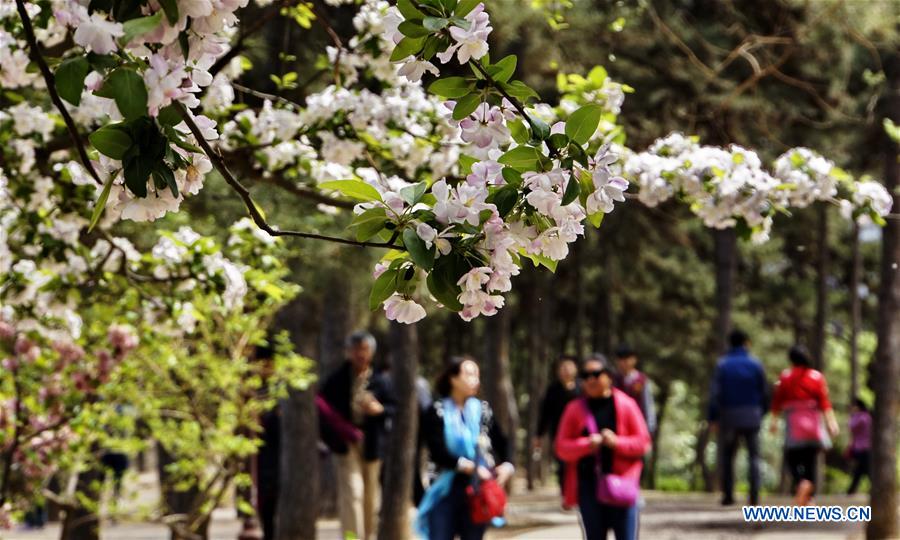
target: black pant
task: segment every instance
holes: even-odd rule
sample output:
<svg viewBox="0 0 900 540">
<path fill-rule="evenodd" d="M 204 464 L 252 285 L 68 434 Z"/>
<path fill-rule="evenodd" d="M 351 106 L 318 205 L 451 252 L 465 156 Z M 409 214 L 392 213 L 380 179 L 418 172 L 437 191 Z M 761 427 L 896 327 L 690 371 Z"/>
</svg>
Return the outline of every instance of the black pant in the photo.
<svg viewBox="0 0 900 540">
<path fill-rule="evenodd" d="M 803 480 L 807 480 L 815 485 L 817 474 L 817 460 L 819 449 L 818 447 L 802 447 L 786 449 L 785 456 L 788 467 L 792 477 L 792 491 L 796 491 L 798 484 Z"/>
<path fill-rule="evenodd" d="M 463 540 L 482 540 L 488 525 L 477 525 L 472 523 L 467 502 L 466 488 L 468 484 L 468 477 L 462 480 L 458 474 L 449 493 L 433 508 L 429 516 L 429 540 L 452 540 L 456 538 Z"/>
<path fill-rule="evenodd" d="M 852 481 L 850 486 L 848 489 L 848 494 L 854 494 L 856 491 L 863 476 L 868 476 L 871 480 L 870 461 L 870 453 L 867 449 L 863 451 L 856 451 L 852 452 L 852 457 L 855 462 Z"/>
<path fill-rule="evenodd" d="M 759 432 L 758 428 L 739 429 L 722 426 L 720 432 L 718 445 L 723 497 L 727 501 L 732 501 L 734 496 L 734 460 L 741 438 L 746 442 L 749 464 L 750 505 L 755 505 L 759 503 L 760 476 L 759 451 Z"/>
<path fill-rule="evenodd" d="M 275 540 L 275 521 L 277 509 L 278 497 L 278 492 L 277 487 L 272 490 L 262 490 L 258 492 L 258 512 L 264 540 Z"/>
</svg>

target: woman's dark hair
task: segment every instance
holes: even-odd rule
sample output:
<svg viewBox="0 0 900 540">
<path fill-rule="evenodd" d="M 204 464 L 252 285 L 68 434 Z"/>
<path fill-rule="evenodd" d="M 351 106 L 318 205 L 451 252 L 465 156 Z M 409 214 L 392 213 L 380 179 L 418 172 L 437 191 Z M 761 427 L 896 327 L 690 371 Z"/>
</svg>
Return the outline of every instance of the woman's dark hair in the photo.
<svg viewBox="0 0 900 540">
<path fill-rule="evenodd" d="M 866 403 L 861 398 L 857 397 L 855 397 L 853 401 L 853 404 L 862 411 L 868 412 L 870 410 L 869 409 Z"/>
<path fill-rule="evenodd" d="M 467 361 L 475 362 L 473 357 L 466 355 L 451 357 L 443 370 L 436 380 L 435 385 L 435 393 L 442 398 L 450 395 L 452 388 L 452 379 L 460 374 L 462 365 Z"/>
<path fill-rule="evenodd" d="M 790 363 L 796 366 L 804 366 L 808 367 L 812 365 L 812 362 L 808 350 L 802 345 L 795 345 L 790 349 L 789 356 Z"/>
</svg>

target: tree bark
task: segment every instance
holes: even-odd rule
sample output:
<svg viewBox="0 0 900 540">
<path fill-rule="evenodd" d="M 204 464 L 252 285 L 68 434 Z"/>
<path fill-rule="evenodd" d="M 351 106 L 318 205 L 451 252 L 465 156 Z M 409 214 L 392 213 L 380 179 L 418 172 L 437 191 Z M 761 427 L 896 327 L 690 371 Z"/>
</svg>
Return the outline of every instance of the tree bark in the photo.
<svg viewBox="0 0 900 540">
<path fill-rule="evenodd" d="M 663 422 L 665 418 L 668 404 L 671 393 L 671 382 L 667 381 L 661 384 L 657 402 L 657 420 L 656 429 L 652 436 L 652 452 L 649 467 L 649 474 L 645 476 L 646 487 L 649 489 L 656 489 L 656 475 L 659 456 L 659 439 Z"/>
<path fill-rule="evenodd" d="M 727 347 L 727 336 L 731 328 L 731 315 L 733 300 L 737 258 L 737 237 L 733 228 L 712 231 L 714 235 L 715 271 L 715 295 L 716 317 L 714 327 L 714 348 L 713 363 L 715 357 L 725 351 Z"/>
<path fill-rule="evenodd" d="M 817 229 L 816 291 L 816 305 L 815 326 L 813 332 L 811 347 L 811 353 L 815 368 L 823 372 L 826 364 L 827 319 L 829 311 L 828 298 L 828 275 L 830 263 L 830 256 L 828 242 L 828 215 L 826 203 L 819 203 L 817 210 L 818 214 Z"/>
<path fill-rule="evenodd" d="M 411 531 L 409 520 L 414 469 L 410 464 L 414 462 L 416 450 L 418 423 L 418 405 L 415 385 L 419 362 L 419 347 L 416 326 L 392 322 L 389 335 L 392 358 L 392 375 L 398 402 L 387 453 L 383 466 L 383 489 L 378 536 L 379 540 L 404 540 L 410 537 Z"/>
<path fill-rule="evenodd" d="M 60 535 L 60 540 L 100 540 L 100 520 L 99 515 L 87 509 L 79 503 L 76 508 L 66 511 Z M 91 501 L 99 502 L 100 498 L 99 487 L 103 480 L 104 476 L 98 463 L 79 474 L 76 484 L 76 492 L 86 497 Z"/>
<path fill-rule="evenodd" d="M 485 340 L 484 357 L 481 362 L 482 368 L 482 389 L 485 397 L 493 409 L 495 419 L 509 440 L 511 454 L 516 462 L 517 451 L 516 438 L 519 422 L 519 415 L 510 373 L 509 354 L 509 321 L 508 310 L 500 310 L 497 314 L 485 320 Z"/>
<path fill-rule="evenodd" d="M 867 539 L 900 538 L 900 523 L 898 519 L 898 495 L 897 460 L 898 430 L 897 419 L 900 414 L 900 394 L 897 389 L 900 378 L 900 221 L 890 218 L 883 230 L 881 272 L 877 329 L 878 345 L 873 372 L 872 385 L 875 395 L 872 437 L 872 481 L 871 496 L 872 518 L 866 530 Z M 885 116 L 900 124 L 900 54 L 893 50 L 884 62 L 887 85 L 885 103 Z M 900 169 L 898 144 L 887 140 L 885 133 L 880 133 L 885 142 L 885 186 L 893 196 L 894 213 L 900 208 Z"/>
<path fill-rule="evenodd" d="M 542 331 L 542 311 L 545 307 L 542 302 L 543 284 L 543 276 L 530 267 L 526 269 L 530 287 L 524 286 L 530 289 L 530 294 L 523 294 L 520 306 L 522 311 L 521 315 L 527 319 L 528 331 L 525 337 L 525 352 L 529 399 L 526 412 L 527 422 L 527 441 L 532 441 L 536 435 L 539 418 L 541 401 L 546 383 L 546 365 L 543 353 L 545 337 Z M 529 491 L 534 489 L 536 481 L 543 480 L 541 464 L 542 460 L 535 460 L 529 452 L 526 464 L 526 473 L 527 487 Z M 546 449 L 548 453 L 552 452 L 552 441 L 548 441 Z"/>
<path fill-rule="evenodd" d="M 319 485 L 320 456 L 318 450 L 318 420 L 314 403 L 314 385 L 305 391 L 291 390 L 287 399 L 283 400 L 280 405 L 281 414 L 280 419 L 280 479 L 275 535 L 277 540 L 314 540 L 316 536 L 316 525 L 321 499 Z M 285 306 L 276 319 L 276 327 L 288 331 L 295 349 L 304 355 L 311 356 L 315 349 L 314 340 L 307 337 L 315 333 L 301 331 L 302 318 L 310 309 L 300 298 Z"/>
<path fill-rule="evenodd" d="M 849 288 L 850 292 L 850 313 L 851 317 L 850 332 L 850 358 L 851 378 L 849 403 L 858 396 L 859 388 L 859 363 L 858 338 L 861 325 L 861 300 L 859 294 L 861 267 L 861 260 L 858 222 L 854 221 L 853 225 L 851 245 L 852 254 L 850 282 Z"/>
<path fill-rule="evenodd" d="M 174 490 L 174 480 L 170 478 L 170 474 L 167 469 L 170 464 L 174 463 L 175 459 L 161 444 L 157 444 L 158 461 L 157 465 L 161 488 L 165 515 L 172 515 L 185 514 L 189 520 L 193 517 L 190 512 L 194 511 L 193 506 L 201 492 L 195 486 L 185 490 Z M 196 531 L 189 531 L 204 538 L 208 538 L 208 531 L 209 519 L 200 524 Z M 182 540 L 186 536 L 179 532 L 180 528 L 171 528 L 170 536 L 171 540 Z M 185 522 L 184 527 L 188 527 Z"/>
</svg>

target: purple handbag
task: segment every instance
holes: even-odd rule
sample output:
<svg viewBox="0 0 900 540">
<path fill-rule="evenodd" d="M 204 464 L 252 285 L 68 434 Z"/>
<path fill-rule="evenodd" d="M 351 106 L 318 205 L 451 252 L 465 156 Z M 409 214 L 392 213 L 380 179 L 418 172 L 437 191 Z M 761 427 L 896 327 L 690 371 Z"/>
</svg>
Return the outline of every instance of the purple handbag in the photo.
<svg viewBox="0 0 900 540">
<path fill-rule="evenodd" d="M 601 472 L 599 450 L 595 458 L 595 466 L 597 482 L 596 489 L 596 497 L 599 502 L 606 505 L 620 507 L 629 507 L 637 503 L 639 492 L 639 484 L 638 479 L 614 474 Z M 587 426 L 590 434 L 600 433 L 593 414 L 588 407 L 586 399 L 580 398 L 587 418 Z"/>
</svg>

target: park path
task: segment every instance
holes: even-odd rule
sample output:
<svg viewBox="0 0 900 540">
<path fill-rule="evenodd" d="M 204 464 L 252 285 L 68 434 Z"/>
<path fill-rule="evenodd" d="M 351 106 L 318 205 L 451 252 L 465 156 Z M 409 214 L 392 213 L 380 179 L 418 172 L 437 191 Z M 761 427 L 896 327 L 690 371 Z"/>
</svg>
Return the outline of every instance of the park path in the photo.
<svg viewBox="0 0 900 540">
<path fill-rule="evenodd" d="M 842 540 L 862 538 L 862 527 L 858 524 L 783 524 L 750 525 L 743 522 L 739 506 L 723 508 L 716 504 L 717 499 L 711 494 L 646 492 L 646 506 L 641 515 L 641 540 L 664 540 L 729 540 L 733 539 L 794 540 Z M 488 540 L 576 540 L 581 538 L 576 512 L 562 512 L 553 490 L 543 490 L 533 493 L 521 493 L 511 498 L 508 514 L 510 525 L 503 529 L 490 531 Z M 166 527 L 149 523 L 126 523 L 116 525 L 104 524 L 102 540 L 168 540 Z M 211 532 L 211 540 L 235 540 L 240 526 L 231 511 L 221 510 L 216 513 Z M 2 540 L 57 540 L 59 528 L 54 525 L 39 531 L 13 531 L 0 534 Z M 340 540 L 336 522 L 332 520 L 321 520 L 318 540 Z M 823 498 L 820 504 L 867 504 L 864 497 L 851 498 L 836 496 Z M 765 499 L 765 504 L 789 504 L 789 500 L 782 498 Z"/>
</svg>

